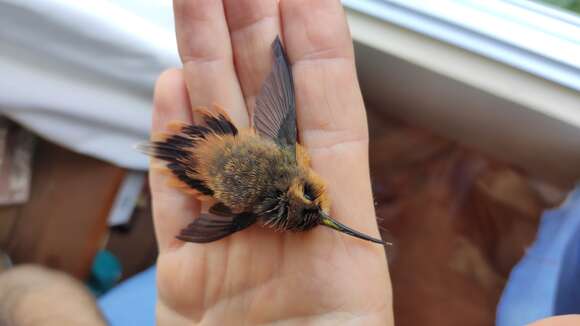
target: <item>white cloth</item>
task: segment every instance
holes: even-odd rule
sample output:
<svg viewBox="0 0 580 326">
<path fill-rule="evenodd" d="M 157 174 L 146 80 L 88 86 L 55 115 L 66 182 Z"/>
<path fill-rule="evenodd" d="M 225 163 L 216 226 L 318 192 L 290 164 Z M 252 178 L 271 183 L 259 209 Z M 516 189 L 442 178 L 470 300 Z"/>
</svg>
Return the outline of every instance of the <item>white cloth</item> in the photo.
<svg viewBox="0 0 580 326">
<path fill-rule="evenodd" d="M 93 156 L 124 167 L 134 169 L 147 169 L 148 158 L 134 150 L 134 145 L 148 138 L 154 83 L 160 72 L 169 67 L 181 66 L 177 53 L 170 0 L 118 0 L 114 1 L 100 0 L 81 1 L 75 0 L 0 0 L 0 115 L 5 115 L 46 138 L 77 152 Z"/>
</svg>

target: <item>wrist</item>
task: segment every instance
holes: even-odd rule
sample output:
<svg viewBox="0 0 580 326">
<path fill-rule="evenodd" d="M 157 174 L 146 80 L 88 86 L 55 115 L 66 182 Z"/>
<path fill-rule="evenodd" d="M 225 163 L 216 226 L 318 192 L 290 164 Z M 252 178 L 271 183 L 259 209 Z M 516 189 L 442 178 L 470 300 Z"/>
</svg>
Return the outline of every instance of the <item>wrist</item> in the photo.
<svg viewBox="0 0 580 326">
<path fill-rule="evenodd" d="M 314 325 L 318 326 L 333 325 L 355 326 L 362 325 L 394 325 L 392 310 L 389 304 L 384 304 L 381 308 L 375 311 L 362 313 L 356 312 L 336 311 L 332 311 L 307 315 L 286 316 L 274 319 L 263 316 L 233 313 L 226 311 L 225 307 L 221 308 L 217 307 L 209 309 L 199 320 L 185 316 L 170 308 L 160 300 L 157 305 L 157 325 L 164 326 L 170 326 L 192 325 L 201 326 L 224 325 L 284 325 L 288 326 L 299 325 Z"/>
</svg>

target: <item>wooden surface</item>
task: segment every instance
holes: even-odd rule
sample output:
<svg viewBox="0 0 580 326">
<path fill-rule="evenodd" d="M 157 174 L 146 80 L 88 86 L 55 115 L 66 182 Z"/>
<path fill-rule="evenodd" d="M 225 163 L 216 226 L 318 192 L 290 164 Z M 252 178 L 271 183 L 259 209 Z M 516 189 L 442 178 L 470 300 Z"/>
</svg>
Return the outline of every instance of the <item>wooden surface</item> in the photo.
<svg viewBox="0 0 580 326">
<path fill-rule="evenodd" d="M 53 144 L 41 141 L 38 145 L 34 160 L 31 194 L 30 200 L 24 205 L 0 208 L 0 245 L 11 257 L 15 263 L 38 263 L 67 272 L 81 279 L 85 279 L 88 275 L 95 252 L 102 247 L 107 232 L 106 221 L 114 197 L 124 174 L 124 170 L 104 162 L 71 152 Z"/>
<path fill-rule="evenodd" d="M 129 227 L 115 228 L 110 231 L 109 238 L 107 242 L 106 249 L 112 252 L 119 260 L 122 266 L 122 279 L 125 279 L 135 274 L 144 270 L 154 264 L 158 253 L 153 224 L 150 195 L 147 188 L 138 202 L 132 217 Z"/>
<path fill-rule="evenodd" d="M 371 144 L 370 149 L 371 169 L 379 223 L 396 245 L 390 250 L 389 265 L 393 287 L 395 318 L 397 325 L 493 325 L 497 303 L 510 271 L 534 239 L 541 213 L 546 208 L 556 204 L 558 200 L 550 202 L 517 167 L 507 165 L 426 132 L 378 115 L 370 113 Z"/>
</svg>

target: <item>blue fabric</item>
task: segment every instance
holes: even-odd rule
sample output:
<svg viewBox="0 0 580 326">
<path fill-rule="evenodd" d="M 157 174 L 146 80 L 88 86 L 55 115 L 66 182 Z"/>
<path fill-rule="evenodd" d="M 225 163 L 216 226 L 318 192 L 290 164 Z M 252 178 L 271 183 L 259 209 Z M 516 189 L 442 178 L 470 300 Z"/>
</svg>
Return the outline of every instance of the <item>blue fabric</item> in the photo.
<svg viewBox="0 0 580 326">
<path fill-rule="evenodd" d="M 156 272 L 155 265 L 125 281 L 99 298 L 99 305 L 108 321 L 110 326 L 130 326 L 134 325 L 143 326 L 151 326 L 155 325 L 156 288 Z"/>
<path fill-rule="evenodd" d="M 522 325 L 545 318 L 556 315 L 580 313 L 580 185 L 569 196 L 564 204 L 558 209 L 547 211 L 543 214 L 536 240 L 523 258 L 513 269 L 499 303 L 496 318 L 496 325 L 503 326 Z"/>
</svg>

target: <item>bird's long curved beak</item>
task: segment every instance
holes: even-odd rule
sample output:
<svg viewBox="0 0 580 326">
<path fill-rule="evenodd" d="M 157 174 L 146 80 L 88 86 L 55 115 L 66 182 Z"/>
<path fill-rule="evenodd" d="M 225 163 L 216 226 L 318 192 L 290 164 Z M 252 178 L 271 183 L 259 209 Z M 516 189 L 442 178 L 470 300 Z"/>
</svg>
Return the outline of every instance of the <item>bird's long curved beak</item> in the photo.
<svg viewBox="0 0 580 326">
<path fill-rule="evenodd" d="M 391 245 L 391 243 L 383 241 L 384 240 L 374 238 L 362 233 L 352 229 L 341 223 L 332 218 L 324 212 L 320 211 L 322 219 L 320 224 L 338 231 L 349 235 L 357 238 L 365 240 L 384 245 Z"/>
</svg>

